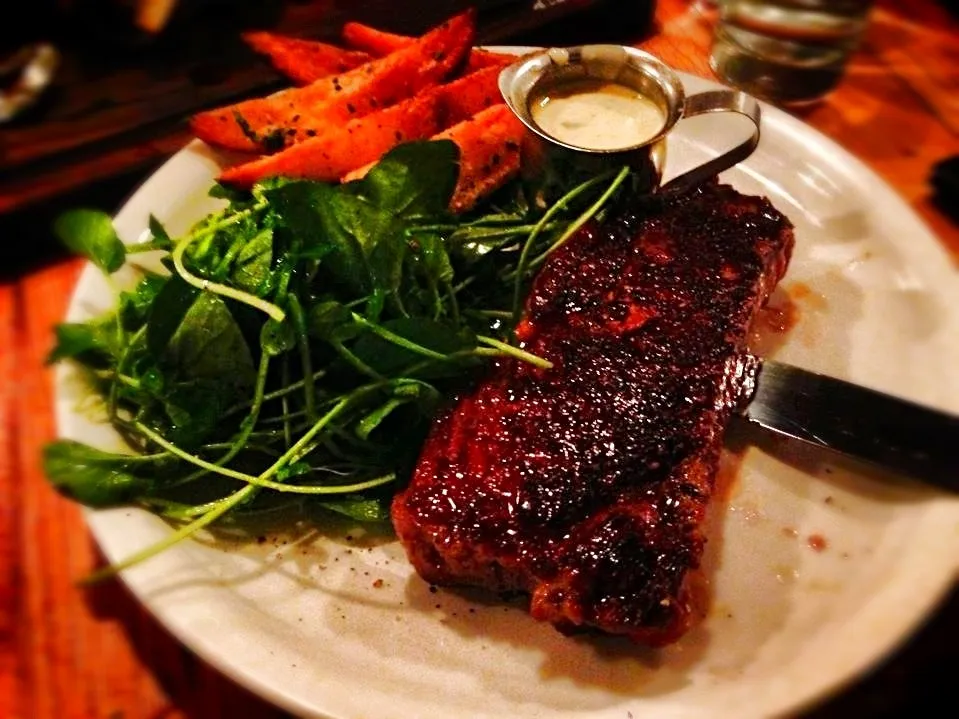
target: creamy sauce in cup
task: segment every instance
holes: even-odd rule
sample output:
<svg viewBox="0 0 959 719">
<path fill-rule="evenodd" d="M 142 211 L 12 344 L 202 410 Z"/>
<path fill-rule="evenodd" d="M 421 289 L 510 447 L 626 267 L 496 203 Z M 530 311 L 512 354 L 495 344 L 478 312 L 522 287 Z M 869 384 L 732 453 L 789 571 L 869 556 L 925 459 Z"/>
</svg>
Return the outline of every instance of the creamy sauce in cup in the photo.
<svg viewBox="0 0 959 719">
<path fill-rule="evenodd" d="M 584 149 L 601 150 L 617 150 L 639 145 L 656 136 L 665 125 L 666 119 L 664 112 L 653 102 L 635 90 L 619 84 L 599 79 L 585 79 L 563 83 L 531 98 L 530 111 L 533 121 L 547 134 L 563 143 Z"/>
</svg>

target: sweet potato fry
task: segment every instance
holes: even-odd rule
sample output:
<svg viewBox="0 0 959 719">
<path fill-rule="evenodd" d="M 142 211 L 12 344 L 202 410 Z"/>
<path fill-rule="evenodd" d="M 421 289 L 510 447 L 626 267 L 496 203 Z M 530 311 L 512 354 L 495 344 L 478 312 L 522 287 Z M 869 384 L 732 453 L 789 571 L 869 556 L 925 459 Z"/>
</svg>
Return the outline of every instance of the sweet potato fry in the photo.
<svg viewBox="0 0 959 719">
<path fill-rule="evenodd" d="M 460 147 L 460 166 L 457 184 L 449 206 L 453 212 L 461 213 L 469 210 L 481 199 L 500 187 L 517 174 L 520 168 L 520 149 L 525 127 L 505 104 L 496 104 L 434 136 L 434 139 L 451 139 Z"/>
<path fill-rule="evenodd" d="M 498 87 L 498 78 L 502 68 L 495 66 L 489 66 L 442 85 L 436 89 L 440 97 L 443 122 L 443 129 L 460 122 L 495 104 L 503 103 L 504 99 Z"/>
<path fill-rule="evenodd" d="M 357 50 L 366 52 L 375 57 L 387 55 L 409 45 L 416 39 L 409 36 L 392 33 L 358 22 L 346 22 L 341 30 L 341 35 L 346 45 Z M 505 67 L 517 59 L 515 55 L 475 48 L 471 50 L 466 68 L 467 73 L 492 66 Z"/>
<path fill-rule="evenodd" d="M 253 31 L 242 34 L 242 38 L 255 52 L 266 57 L 274 68 L 298 85 L 305 85 L 322 78 L 344 73 L 370 61 L 372 57 L 365 52 L 343 48 L 324 42 L 293 37 L 265 31 Z"/>
<path fill-rule="evenodd" d="M 496 84 L 499 69 L 489 67 L 451 82 L 434 87 L 390 107 L 353 120 L 345 125 L 328 126 L 314 137 L 295 144 L 275 154 L 265 156 L 226 170 L 220 175 L 219 180 L 227 184 L 246 187 L 267 176 L 275 175 L 332 181 L 363 165 L 371 165 L 384 153 L 400 142 L 426 138 L 462 121 L 503 100 Z"/>
<path fill-rule="evenodd" d="M 467 119 L 431 137 L 431 139 L 449 139 L 454 141 L 460 149 L 459 177 L 450 205 L 451 210 L 458 213 L 468 211 L 481 199 L 500 187 L 517 174 L 520 167 L 520 148 L 525 128 L 505 104 L 496 104 Z M 341 181 L 346 182 L 362 178 L 375 163 L 370 163 L 345 175 Z"/>
<path fill-rule="evenodd" d="M 293 145 L 280 152 L 227 169 L 218 178 L 220 182 L 239 187 L 248 187 L 266 177 L 279 175 L 298 178 L 326 181 L 335 181 L 353 169 L 375 161 L 387 151 L 401 142 L 427 138 L 440 130 L 439 115 L 440 98 L 438 92 L 427 92 L 389 107 L 353 120 L 343 125 L 330 125 L 315 137 Z"/>
<path fill-rule="evenodd" d="M 315 136 L 286 148 L 279 152 L 225 170 L 218 179 L 223 183 L 247 188 L 265 177 L 277 175 L 327 181 L 336 180 L 358 167 L 374 162 L 384 153 L 400 142 L 427 138 L 482 111 L 491 105 L 504 102 L 497 86 L 498 68 L 488 67 L 446 84 L 437 86 L 392 106 L 355 119 L 344 125 L 327 126 Z"/>
<path fill-rule="evenodd" d="M 342 38 L 347 45 L 353 48 L 364 51 L 376 57 L 384 56 L 408 46 L 415 39 L 409 36 L 391 33 L 359 22 L 352 21 L 344 24 L 341 33 Z"/>
<path fill-rule="evenodd" d="M 305 86 L 282 91 L 267 97 L 253 99 L 196 114 L 189 121 L 194 134 L 208 143 L 236 150 L 274 152 L 318 134 L 325 126 L 349 121 L 396 103 L 438 83 L 458 65 L 472 43 L 474 34 L 474 12 L 467 11 L 446 21 L 401 50 L 358 67 L 346 73 L 319 80 Z"/>
<path fill-rule="evenodd" d="M 512 54 L 495 52 L 478 48 L 473 48 L 470 53 L 465 72 L 469 73 L 475 71 L 489 67 L 494 67 L 501 69 L 517 61 L 518 57 Z"/>
</svg>

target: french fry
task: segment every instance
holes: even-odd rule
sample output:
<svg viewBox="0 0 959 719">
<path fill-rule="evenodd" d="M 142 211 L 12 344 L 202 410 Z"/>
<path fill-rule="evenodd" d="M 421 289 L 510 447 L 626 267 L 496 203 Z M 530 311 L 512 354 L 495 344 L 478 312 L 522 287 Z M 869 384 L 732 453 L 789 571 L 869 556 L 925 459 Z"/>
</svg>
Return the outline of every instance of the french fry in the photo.
<svg viewBox="0 0 959 719">
<path fill-rule="evenodd" d="M 386 152 L 401 142 L 427 138 L 440 130 L 440 93 L 429 91 L 387 108 L 353 120 L 343 125 L 331 125 L 315 137 L 293 145 L 278 153 L 230 168 L 221 173 L 218 179 L 222 183 L 245 188 L 266 177 L 280 175 L 288 177 L 326 181 L 335 181 L 353 169 L 375 161 Z"/>
<path fill-rule="evenodd" d="M 327 125 L 341 124 L 396 103 L 438 83 L 458 65 L 472 44 L 474 33 L 474 12 L 467 11 L 448 20 L 427 33 L 405 48 L 360 66 L 344 74 L 318 80 L 306 86 L 284 90 L 264 98 L 257 98 L 195 114 L 190 122 L 194 135 L 211 144 L 237 150 L 274 152 L 316 135 Z"/>
<path fill-rule="evenodd" d="M 496 104 L 465 120 L 431 137 L 430 139 L 449 139 L 456 143 L 460 150 L 459 174 L 457 184 L 450 202 L 450 209 L 457 213 L 468 211 L 481 199 L 500 187 L 516 175 L 520 168 L 520 149 L 525 127 L 505 104 Z M 362 178 L 376 162 L 372 162 L 345 175 L 341 181 L 346 182 Z"/>
<path fill-rule="evenodd" d="M 364 51 L 375 57 L 380 57 L 399 50 L 415 41 L 414 37 L 392 33 L 358 22 L 353 21 L 345 23 L 340 33 L 346 45 L 356 50 Z M 499 53 L 475 48 L 471 50 L 465 72 L 471 72 L 491 66 L 505 67 L 516 60 L 516 56 L 508 53 Z"/>
<path fill-rule="evenodd" d="M 304 85 L 329 76 L 345 73 L 373 59 L 369 54 L 361 51 L 342 48 L 324 42 L 293 37 L 265 31 L 253 31 L 242 34 L 242 38 L 255 52 L 266 57 L 274 68 L 298 85 Z"/>
</svg>

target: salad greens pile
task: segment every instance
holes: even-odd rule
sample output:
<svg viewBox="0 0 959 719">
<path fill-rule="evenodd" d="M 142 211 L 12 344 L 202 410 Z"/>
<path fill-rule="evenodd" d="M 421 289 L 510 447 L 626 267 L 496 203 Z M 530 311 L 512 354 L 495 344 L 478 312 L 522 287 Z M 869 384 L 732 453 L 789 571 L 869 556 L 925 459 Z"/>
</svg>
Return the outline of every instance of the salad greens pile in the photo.
<svg viewBox="0 0 959 719">
<path fill-rule="evenodd" d="M 63 243 L 111 275 L 142 251 L 162 251 L 165 273 L 140 270 L 137 286 L 121 292 L 114 310 L 86 322 L 59 324 L 49 362 L 75 361 L 102 400 L 108 420 L 129 445 L 131 452 L 113 453 L 63 438 L 44 447 L 47 477 L 58 490 L 88 507 L 140 506 L 179 525 L 166 539 L 105 570 L 109 574 L 149 557 L 203 527 L 296 509 L 338 513 L 366 523 L 387 521 L 391 497 L 409 475 L 433 414 L 446 398 L 482 373 L 492 358 L 511 356 L 546 368 L 550 364 L 516 346 L 512 334 L 530 279 L 547 256 L 587 220 L 605 211 L 630 174 L 627 168 L 582 182 L 549 207 L 531 200 L 532 190 L 518 179 L 469 216 L 452 216 L 447 209 L 458 175 L 458 148 L 450 140 L 406 143 L 389 152 L 363 179 L 342 185 L 274 178 L 242 193 L 215 184 L 209 193 L 227 204 L 175 239 L 151 216 L 150 241 L 125 247 L 116 234 L 110 216 L 95 210 L 77 209 L 60 216 L 53 227 Z"/>
</svg>

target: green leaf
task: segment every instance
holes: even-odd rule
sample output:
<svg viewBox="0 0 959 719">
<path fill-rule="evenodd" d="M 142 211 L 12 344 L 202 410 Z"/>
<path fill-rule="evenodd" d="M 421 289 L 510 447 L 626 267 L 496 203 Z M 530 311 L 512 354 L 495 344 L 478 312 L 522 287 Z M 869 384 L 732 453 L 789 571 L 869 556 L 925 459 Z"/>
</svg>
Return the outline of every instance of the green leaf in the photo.
<svg viewBox="0 0 959 719">
<path fill-rule="evenodd" d="M 171 442 L 187 449 L 194 448 L 219 428 L 223 412 L 233 403 L 237 395 L 224 391 L 225 382 L 212 379 L 194 379 L 165 388 L 162 397 L 163 411 L 170 424 L 154 421 L 154 427 Z"/>
<path fill-rule="evenodd" d="M 260 290 L 269 284 L 273 255 L 273 232 L 271 228 L 266 228 L 261 230 L 244 245 L 235 258 L 232 274 L 233 284 L 242 289 L 258 295 Z"/>
<path fill-rule="evenodd" d="M 384 328 L 418 345 L 445 355 L 475 348 L 476 340 L 470 331 L 453 325 L 421 317 L 411 317 L 392 320 L 382 323 Z M 426 359 L 423 355 L 398 345 L 371 332 L 362 335 L 352 347 L 353 353 L 369 366 L 384 376 L 393 376 L 408 367 Z M 471 364 L 470 358 L 464 358 L 463 362 L 438 362 L 428 371 L 417 376 L 447 376 L 462 373 L 464 364 Z"/>
<path fill-rule="evenodd" d="M 156 397 L 160 396 L 164 393 L 164 389 L 166 385 L 166 377 L 156 366 L 147 366 L 139 373 L 138 378 L 142 389 Z"/>
<path fill-rule="evenodd" d="M 280 175 L 266 177 L 255 184 L 252 189 L 252 193 L 254 196 L 296 181 L 296 179 Z"/>
<path fill-rule="evenodd" d="M 216 381 L 220 386 L 233 388 L 237 394 L 250 391 L 255 383 L 256 371 L 250 350 L 237 324 L 225 303 L 219 296 L 203 291 L 186 313 L 166 349 L 164 359 L 176 368 L 178 377 L 182 379 L 206 379 Z"/>
<path fill-rule="evenodd" d="M 363 314 L 365 318 L 373 322 L 378 321 L 385 308 L 386 294 L 382 289 L 377 289 L 367 298 Z"/>
<path fill-rule="evenodd" d="M 50 364 L 66 359 L 86 359 L 92 364 L 109 364 L 108 360 L 114 359 L 119 355 L 120 349 L 115 318 L 111 316 L 100 320 L 83 323 L 62 323 L 55 327 L 56 343 L 45 361 Z"/>
<path fill-rule="evenodd" d="M 316 305 L 309 311 L 307 321 L 308 332 L 311 336 L 332 342 L 349 340 L 362 333 L 363 329 L 356 323 L 350 310 L 339 302 L 333 301 L 326 301 Z"/>
<path fill-rule="evenodd" d="M 365 522 L 384 522 L 390 519 L 389 502 L 388 498 L 368 498 L 361 495 L 347 495 L 343 498 L 332 500 L 325 500 L 319 503 L 324 508 L 358 521 Z"/>
<path fill-rule="evenodd" d="M 157 297 L 169 280 L 166 276 L 149 273 L 142 278 L 133 291 L 121 291 L 119 299 L 119 312 L 122 324 L 125 330 L 129 332 L 136 331 L 147 321 L 153 305 Z"/>
<path fill-rule="evenodd" d="M 159 292 L 153 302 L 150 310 L 146 334 L 148 351 L 155 357 L 160 357 L 179 328 L 185 316 L 195 302 L 202 290 L 188 283 L 178 275 L 172 275 Z"/>
<path fill-rule="evenodd" d="M 43 465 L 47 478 L 56 489 L 65 495 L 87 506 L 101 508 L 127 504 L 138 497 L 148 493 L 153 489 L 153 481 L 134 473 L 135 460 L 127 456 L 105 452 L 72 440 L 59 440 L 47 444 L 43 449 Z"/>
<path fill-rule="evenodd" d="M 296 336 L 292 326 L 288 321 L 280 322 L 270 318 L 263 324 L 260 339 L 262 351 L 272 356 L 277 356 L 292 349 L 296 346 Z"/>
<path fill-rule="evenodd" d="M 418 269 L 433 280 L 438 285 L 453 282 L 454 272 L 447 249 L 442 237 L 434 233 L 421 233 L 416 235 L 413 245 L 414 249 L 412 257 Z"/>
<path fill-rule="evenodd" d="M 422 401 L 432 405 L 439 401 L 441 397 L 437 389 L 430 384 L 420 380 L 405 378 L 401 378 L 393 381 L 391 387 L 394 396 Z"/>
<path fill-rule="evenodd" d="M 308 463 L 302 461 L 298 461 L 283 467 L 278 471 L 276 476 L 278 481 L 284 481 L 290 478 L 303 475 L 312 471 L 312 469 Z"/>
<path fill-rule="evenodd" d="M 366 257 L 374 291 L 380 291 L 386 294 L 394 293 L 399 287 L 402 279 L 403 260 L 408 248 L 402 225 L 393 214 L 362 199 L 345 193 L 339 193 L 329 197 L 329 220 L 332 224 L 330 231 L 348 234 L 359 244 Z"/>
<path fill-rule="evenodd" d="M 218 183 L 213 184 L 208 192 L 209 197 L 217 199 L 223 199 L 235 204 L 242 204 L 250 200 L 250 194 L 248 190 L 241 190 Z"/>
<path fill-rule="evenodd" d="M 438 390 L 431 385 L 421 381 L 404 379 L 395 381 L 391 384 L 390 389 L 392 396 L 380 405 L 369 412 L 357 422 L 354 431 L 357 436 L 364 440 L 369 440 L 373 431 L 379 427 L 401 407 L 413 405 L 421 417 L 431 417 L 442 398 Z M 407 427 L 416 421 L 407 414 L 397 420 Z"/>
<path fill-rule="evenodd" d="M 357 436 L 364 440 L 368 439 L 370 434 L 397 408 L 411 401 L 409 398 L 393 397 L 363 417 L 357 424 L 355 428 L 355 432 Z"/>
<path fill-rule="evenodd" d="M 370 272 L 363 248 L 355 235 L 343 225 L 344 220 L 339 217 L 333 198 L 338 195 L 338 190 L 321 183 L 301 181 L 290 183 L 267 192 L 267 197 L 275 206 L 281 222 L 303 242 L 302 253 L 307 256 L 323 258 L 321 266 L 329 270 L 326 274 L 327 278 L 344 288 L 354 296 L 362 296 L 368 293 L 371 285 Z"/>
<path fill-rule="evenodd" d="M 455 143 L 449 140 L 406 142 L 389 151 L 365 176 L 359 186 L 359 192 L 378 207 L 404 218 L 435 216 L 446 213 L 458 178 L 459 149 Z"/>
<path fill-rule="evenodd" d="M 172 241 L 165 228 L 159 220 L 151 213 L 149 217 L 148 224 L 149 229 L 156 243 L 161 244 L 166 247 L 172 247 Z"/>
<path fill-rule="evenodd" d="M 121 268 L 125 261 L 126 251 L 115 230 L 110 216 L 102 211 L 89 209 L 75 209 L 60 215 L 54 222 L 54 231 L 62 243 L 72 251 L 87 258 L 107 274 L 111 274 Z"/>
</svg>

